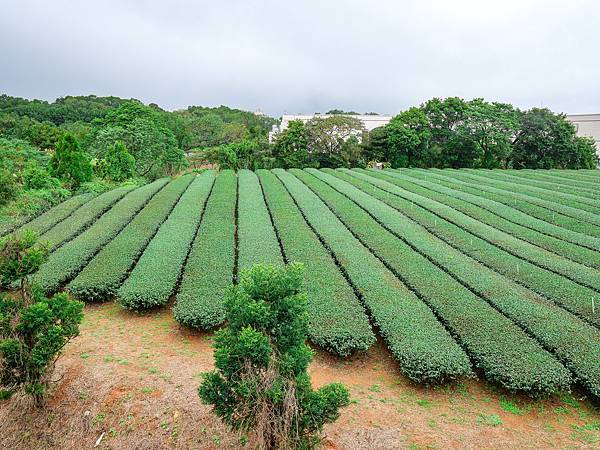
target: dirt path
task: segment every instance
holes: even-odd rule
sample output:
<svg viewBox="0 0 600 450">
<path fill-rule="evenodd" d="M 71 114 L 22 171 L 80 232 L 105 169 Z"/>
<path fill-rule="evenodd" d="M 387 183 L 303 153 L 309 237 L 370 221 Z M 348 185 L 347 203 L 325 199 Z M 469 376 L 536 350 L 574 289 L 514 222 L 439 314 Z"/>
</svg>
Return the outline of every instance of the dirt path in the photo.
<svg viewBox="0 0 600 450">
<path fill-rule="evenodd" d="M 124 449 L 191 448 L 239 448 L 239 440 L 224 427 L 199 400 L 196 392 L 201 372 L 212 368 L 211 334 L 191 332 L 180 328 L 167 310 L 145 314 L 131 314 L 112 304 L 87 307 L 81 335 L 68 346 L 57 367 L 55 377 L 60 378 L 45 409 L 36 412 L 18 398 L 0 404 L 0 448 L 47 448 L 78 449 L 93 448 L 99 437 L 104 435 L 97 448 Z M 336 358 L 318 351 L 310 370 L 315 387 L 333 381 L 341 381 L 350 387 L 353 403 L 343 410 L 340 421 L 326 427 L 326 447 L 333 448 L 597 448 L 600 444 L 600 413 L 589 402 L 573 396 L 536 401 L 510 396 L 481 382 L 472 381 L 440 389 L 428 389 L 414 385 L 402 376 L 382 344 L 378 344 L 366 354 L 349 360 Z"/>
</svg>

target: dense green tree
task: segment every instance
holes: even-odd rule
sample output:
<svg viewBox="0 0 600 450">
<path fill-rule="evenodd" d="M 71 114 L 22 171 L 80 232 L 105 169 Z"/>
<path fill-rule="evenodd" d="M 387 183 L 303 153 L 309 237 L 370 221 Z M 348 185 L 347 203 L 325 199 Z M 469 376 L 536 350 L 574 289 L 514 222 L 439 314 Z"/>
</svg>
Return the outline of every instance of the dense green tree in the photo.
<svg viewBox="0 0 600 450">
<path fill-rule="evenodd" d="M 335 421 L 339 416 L 339 408 L 350 403 L 347 389 L 341 384 L 330 384 L 313 391 L 307 370 L 314 352 L 305 344 L 308 327 L 308 317 L 306 307 L 306 295 L 300 292 L 303 268 L 296 263 L 283 268 L 264 265 L 258 265 L 242 273 L 239 285 L 232 286 L 226 293 L 226 327 L 217 332 L 214 341 L 216 370 L 204 374 L 199 394 L 203 402 L 213 406 L 216 414 L 232 429 L 247 433 L 252 447 L 269 449 L 290 448 L 314 448 L 319 442 L 319 435 L 325 423 Z"/>
<path fill-rule="evenodd" d="M 540 168 L 544 169 L 555 168 L 595 168 L 595 152 L 593 146 L 584 139 L 577 137 L 574 125 L 568 121 L 564 115 L 557 115 L 544 108 L 534 108 L 521 114 L 520 123 L 520 129 L 515 140 L 510 158 L 510 165 L 515 168 Z"/>
<path fill-rule="evenodd" d="M 11 235 L 0 240 L 0 287 L 4 288 L 17 283 L 20 287 L 18 296 L 0 293 L 0 396 L 5 398 L 20 390 L 32 395 L 38 404 L 43 399 L 58 355 L 67 343 L 78 334 L 80 323 L 83 317 L 83 304 L 77 301 L 70 300 L 66 293 L 60 293 L 51 298 L 47 298 L 30 284 L 30 276 L 35 273 L 46 259 L 49 251 L 47 246 L 37 244 L 35 234 L 27 230 L 24 234 Z"/>
<path fill-rule="evenodd" d="M 362 151 L 361 155 L 364 161 L 379 162 L 390 162 L 393 158 L 392 152 L 389 143 L 389 127 L 385 126 L 381 126 L 376 128 L 365 134 L 362 144 Z"/>
<path fill-rule="evenodd" d="M 355 156 L 356 147 L 345 145 L 346 141 L 352 136 L 361 138 L 364 131 L 364 127 L 358 119 L 352 117 L 340 115 L 334 115 L 326 118 L 322 118 L 316 117 L 307 122 L 305 126 L 305 132 L 307 143 L 307 150 L 309 154 L 309 165 L 316 167 L 337 167 L 351 165 L 357 163 Z"/>
<path fill-rule="evenodd" d="M 304 123 L 301 121 L 291 121 L 286 129 L 276 135 L 275 139 L 272 146 L 272 155 L 274 159 L 274 163 L 276 167 L 285 168 L 303 168 L 309 165 L 307 148 L 308 144 Z"/>
<path fill-rule="evenodd" d="M 51 175 L 63 180 L 71 186 L 76 187 L 83 183 L 91 180 L 92 176 L 92 168 L 90 162 L 85 154 L 80 147 L 76 139 L 73 135 L 66 133 L 58 143 L 54 153 L 50 161 L 50 171 Z"/>
<path fill-rule="evenodd" d="M 106 153 L 116 141 L 122 141 L 135 159 L 137 175 L 152 179 L 162 176 L 182 167 L 185 159 L 183 152 L 178 146 L 174 133 L 162 124 L 160 114 L 137 101 L 122 103 L 117 109 L 109 111 L 101 123 L 101 128 L 95 133 L 95 137 L 89 149 L 92 155 L 98 159 L 104 159 Z"/>
<path fill-rule="evenodd" d="M 428 124 L 427 118 L 422 109 L 416 107 L 412 107 L 394 117 L 387 126 L 388 140 L 388 144 L 390 148 L 391 158 L 390 162 L 393 167 L 427 167 L 431 166 L 430 155 L 430 143 L 431 133 Z"/>
<path fill-rule="evenodd" d="M 272 163 L 266 143 L 260 141 L 247 139 L 242 141 L 236 142 L 229 144 L 225 144 L 207 149 L 204 153 L 204 158 L 208 163 L 218 164 L 221 169 L 230 169 L 234 170 L 245 169 L 254 169 L 271 167 Z"/>
<path fill-rule="evenodd" d="M 101 177 L 117 182 L 121 182 L 126 180 L 135 176 L 135 159 L 128 151 L 125 145 L 121 141 L 117 141 L 109 148 L 105 155 L 104 159 L 100 160 L 97 165 L 97 170 Z"/>
</svg>

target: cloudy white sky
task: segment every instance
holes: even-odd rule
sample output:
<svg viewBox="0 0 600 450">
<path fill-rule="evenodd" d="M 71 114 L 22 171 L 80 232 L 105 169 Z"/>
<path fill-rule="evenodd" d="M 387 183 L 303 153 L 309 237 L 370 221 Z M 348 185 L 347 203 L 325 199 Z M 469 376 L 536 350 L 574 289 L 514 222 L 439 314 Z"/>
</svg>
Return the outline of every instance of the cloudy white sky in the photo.
<svg viewBox="0 0 600 450">
<path fill-rule="evenodd" d="M 0 92 L 23 97 L 52 100 L 58 96 L 88 94 L 134 97 L 172 110 L 194 104 L 216 106 L 221 104 L 251 110 L 259 107 L 272 116 L 288 113 L 324 111 L 335 107 L 365 112 L 394 113 L 432 97 L 460 96 L 509 102 L 524 108 L 541 105 L 565 113 L 600 112 L 600 1 L 475 0 L 325 0 L 281 1 L 87 0 L 0 0 Z"/>
</svg>

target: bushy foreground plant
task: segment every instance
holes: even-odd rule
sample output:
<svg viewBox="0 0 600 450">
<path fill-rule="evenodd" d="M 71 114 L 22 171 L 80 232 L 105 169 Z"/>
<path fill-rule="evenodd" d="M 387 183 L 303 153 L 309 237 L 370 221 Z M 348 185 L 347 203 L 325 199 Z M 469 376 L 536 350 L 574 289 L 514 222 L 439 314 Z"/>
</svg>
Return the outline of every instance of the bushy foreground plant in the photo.
<svg viewBox="0 0 600 450">
<path fill-rule="evenodd" d="M 199 389 L 199 394 L 203 402 L 214 406 L 215 413 L 231 428 L 248 434 L 252 445 L 261 448 L 313 448 L 319 441 L 319 434 L 325 423 L 335 421 L 339 416 L 339 408 L 349 403 L 349 393 L 343 385 L 334 383 L 313 392 L 307 370 L 313 353 L 305 343 L 308 325 L 305 295 L 299 292 L 304 268 L 298 263 L 283 268 L 260 264 L 242 273 L 240 284 L 227 290 L 226 301 L 228 326 L 216 333 L 215 344 L 215 359 L 217 370 L 204 374 L 204 380 Z"/>
<path fill-rule="evenodd" d="M 48 299 L 38 290 L 30 285 L 29 278 L 47 258 L 48 247 L 36 243 L 37 238 L 34 232 L 27 231 L 22 234 L 10 236 L 0 241 L 0 287 L 5 288 L 14 283 L 20 283 L 19 295 L 10 295 L 6 292 L 0 296 L 0 398 L 7 398 L 17 391 L 22 390 L 33 396 L 37 403 L 41 402 L 46 391 L 55 362 L 61 350 L 79 331 L 78 327 L 83 317 L 83 303 L 71 300 L 64 292 Z"/>
</svg>

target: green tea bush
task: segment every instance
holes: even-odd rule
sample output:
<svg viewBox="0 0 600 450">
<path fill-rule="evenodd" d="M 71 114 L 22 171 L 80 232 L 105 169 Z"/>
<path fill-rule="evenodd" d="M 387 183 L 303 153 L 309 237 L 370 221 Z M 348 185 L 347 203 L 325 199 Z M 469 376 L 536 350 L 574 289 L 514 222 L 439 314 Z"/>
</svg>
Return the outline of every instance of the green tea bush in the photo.
<svg viewBox="0 0 600 450">
<path fill-rule="evenodd" d="M 307 369 L 313 354 L 305 342 L 308 325 L 305 294 L 300 293 L 303 267 L 296 263 L 283 268 L 266 265 L 258 265 L 242 273 L 239 285 L 230 287 L 226 294 L 227 327 L 217 332 L 215 340 L 215 371 L 204 374 L 199 394 L 203 402 L 213 406 L 216 414 L 231 428 L 247 435 L 250 445 L 258 448 L 273 449 L 287 448 L 291 449 L 316 447 L 320 440 L 320 433 L 324 424 L 338 419 L 339 408 L 349 404 L 349 393 L 343 385 L 334 383 L 313 391 Z"/>
</svg>

